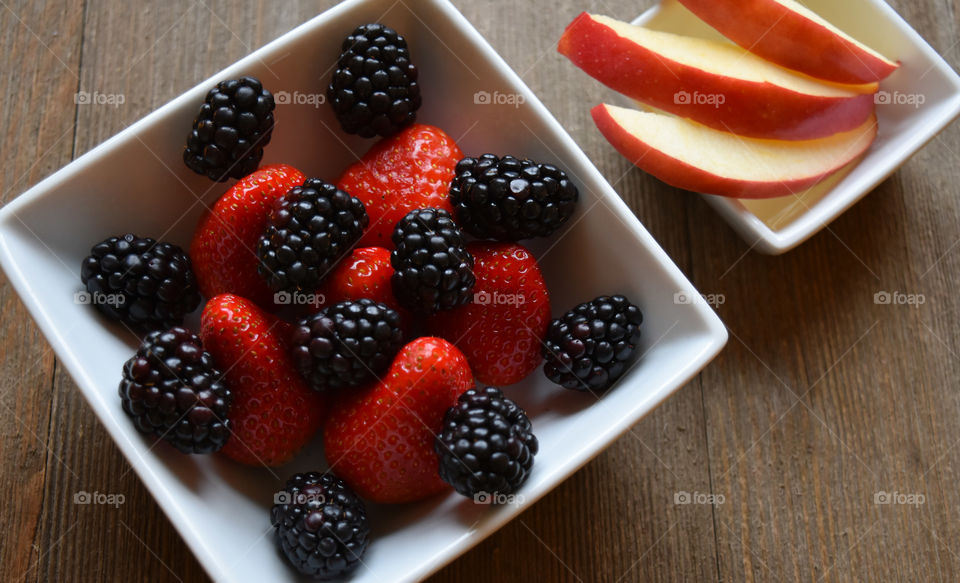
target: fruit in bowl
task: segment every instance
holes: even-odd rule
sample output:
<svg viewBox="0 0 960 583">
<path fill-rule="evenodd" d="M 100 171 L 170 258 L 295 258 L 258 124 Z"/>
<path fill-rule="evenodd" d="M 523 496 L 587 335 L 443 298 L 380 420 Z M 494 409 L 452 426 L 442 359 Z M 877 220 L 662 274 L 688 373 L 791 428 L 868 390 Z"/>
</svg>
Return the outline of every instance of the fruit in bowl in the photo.
<svg viewBox="0 0 960 583">
<path fill-rule="evenodd" d="M 422 103 L 414 122 L 443 129 L 473 159 L 489 153 L 527 158 L 562 169 L 581 194 L 571 218 L 549 237 L 518 241 L 535 257 L 549 291 L 553 316 L 598 294 L 623 293 L 644 308 L 642 359 L 635 356 L 623 378 L 599 399 L 557 388 L 539 370 L 501 392 L 528 412 L 539 446 L 525 483 L 508 499 L 479 494 L 475 504 L 450 490 L 420 502 L 393 506 L 367 505 L 371 536 L 364 539 L 360 525 L 342 549 L 366 550 L 350 581 L 419 581 L 480 542 L 566 479 L 697 374 L 719 351 L 727 339 L 722 323 L 707 305 L 673 303 L 674 293 L 695 289 L 560 124 L 449 0 L 396 3 L 391 0 L 350 0 L 314 18 L 192 88 L 0 209 L 0 265 L 86 401 L 190 549 L 212 578 L 219 581 L 284 581 L 301 579 L 277 546 L 280 537 L 303 539 L 330 549 L 338 541 L 294 528 L 269 532 L 268 514 L 288 476 L 327 470 L 320 431 L 289 463 L 272 470 L 241 465 L 222 454 L 186 456 L 150 435 L 140 435 L 117 394 L 123 364 L 139 349 L 134 334 L 88 305 L 105 298 L 81 293 L 76 270 L 92 244 L 123 232 L 163 239 L 189 251 L 195 225 L 235 181 L 215 182 L 182 164 L 185 138 L 208 91 L 224 80 L 253 76 L 276 96 L 275 127 L 259 168 L 283 163 L 335 185 L 346 169 L 380 140 L 345 134 L 325 92 L 342 42 L 360 24 L 378 18 L 404 34 L 419 72 Z M 338 262 L 316 292 L 267 294 L 261 311 L 279 314 L 278 331 L 329 305 L 375 293 L 393 292 L 378 252 L 375 261 L 356 261 L 355 249 Z M 422 316 L 411 315 L 402 340 L 408 343 L 427 333 Z M 322 505 L 308 497 L 289 514 L 290 520 Z M 198 334 L 202 309 L 186 315 L 182 325 Z M 546 174 L 528 181 L 531 193 L 551 184 Z M 466 232 L 467 245 L 475 242 L 454 208 L 453 219 Z M 497 91 L 517 97 L 508 105 L 497 98 Z M 134 177 L 139 187 L 133 196 L 125 177 Z M 448 47 L 456 47 L 458 59 L 450 58 Z M 475 96 L 494 95 L 487 103 Z"/>
<path fill-rule="evenodd" d="M 849 86 L 819 82 L 775 65 L 731 43 L 678 35 L 646 29 L 604 16 L 583 13 L 568 26 L 558 44 L 558 50 L 591 76 L 632 99 L 715 129 L 746 137 L 785 140 L 804 140 L 820 138 L 851 130 L 863 124 L 873 113 L 876 84 Z"/>
<path fill-rule="evenodd" d="M 422 336 L 402 348 L 384 375 L 371 386 L 355 391 L 341 392 L 326 423 L 323 436 L 325 452 L 332 469 L 366 499 L 381 503 L 401 503 L 419 500 L 445 490 L 447 486 L 438 473 L 438 462 L 433 446 L 446 411 L 455 405 L 458 396 L 475 385 L 466 357 L 445 339 Z"/>
<path fill-rule="evenodd" d="M 190 254 L 201 292 L 208 298 L 224 293 L 231 292 L 254 301 L 263 307 L 273 304 L 273 295 L 265 280 L 258 273 L 259 258 L 248 251 L 257 248 L 260 237 L 265 229 L 271 207 L 292 188 L 302 183 L 306 178 L 300 171 L 288 165 L 271 165 L 256 170 L 241 179 L 219 198 L 194 231 L 190 247 Z"/>
<path fill-rule="evenodd" d="M 413 124 L 390 138 L 378 142 L 358 161 L 346 169 L 338 181 L 338 188 L 359 195 L 370 215 L 370 225 L 360 242 L 362 246 L 376 246 L 393 249 L 392 236 L 395 224 L 411 210 L 428 207 L 437 208 L 452 212 L 448 195 L 449 185 L 454 175 L 454 168 L 463 155 L 456 142 L 441 129 L 421 124 Z"/>
<path fill-rule="evenodd" d="M 464 353 L 477 380 L 482 383 L 503 386 L 520 382 L 535 370 L 541 362 L 540 346 L 550 320 L 550 305 L 547 287 L 533 254 L 521 245 L 513 243 L 474 242 L 466 247 L 476 261 L 473 270 L 476 277 L 472 301 L 466 305 L 434 315 L 427 322 L 427 327 L 433 334 L 451 339 Z"/>
<path fill-rule="evenodd" d="M 599 130 L 620 153 L 663 181 L 680 188 L 698 192 L 723 193 L 741 198 L 765 198 L 790 195 L 811 187 L 855 160 L 869 148 L 877 133 L 877 120 L 873 116 L 857 128 L 825 138 L 802 141 L 785 141 L 752 139 L 690 123 L 676 117 L 602 104 L 592 109 L 592 116 Z"/>
<path fill-rule="evenodd" d="M 557 50 L 590 75 L 647 108 L 643 113 L 609 105 L 595 107 L 592 115 L 602 134 L 631 162 L 661 180 L 678 188 L 735 198 L 766 198 L 792 195 L 817 184 L 851 164 L 867 151 L 878 133 L 875 112 L 879 82 L 898 66 L 845 34 L 793 0 L 751 0 L 747 5 L 733 0 L 683 0 L 683 4 L 736 43 L 677 35 L 629 24 L 604 16 L 582 13 L 564 31 Z"/>
<path fill-rule="evenodd" d="M 900 65 L 853 38 L 795 0 L 740 0 L 736 2 L 720 0 L 679 0 L 684 6 L 732 41 L 763 58 L 786 68 L 802 72 L 812 77 L 834 82 L 856 84 L 880 81 L 894 72 Z"/>
<path fill-rule="evenodd" d="M 199 221 L 188 254 L 171 244 L 129 235 L 96 244 L 85 261 L 83 282 L 91 293 L 111 290 L 132 304 L 127 310 L 94 301 L 105 315 L 148 332 L 137 353 L 123 368 L 119 394 L 136 430 L 193 455 L 216 453 L 244 465 L 281 467 L 297 456 L 314 436 L 322 436 L 328 467 L 290 476 L 269 514 L 281 551 L 295 571 L 327 579 L 355 570 L 371 540 L 365 502 L 400 505 L 454 490 L 465 496 L 512 494 L 521 490 L 534 470 L 539 443 L 521 391 L 508 397 L 501 389 L 531 377 L 545 358 L 552 360 L 548 378 L 565 388 L 606 392 L 636 357 L 640 334 L 639 308 L 622 296 L 598 299 L 596 312 L 569 323 L 569 315 L 551 324 L 550 290 L 527 240 L 555 236 L 573 216 L 580 194 L 574 181 L 558 165 L 495 153 L 468 158 L 441 128 L 416 123 L 415 72 L 401 34 L 377 23 L 359 26 L 346 40 L 331 82 L 332 106 L 345 131 L 384 136 L 334 183 L 282 163 L 258 167 L 275 119 L 267 88 L 251 75 L 222 81 L 207 95 L 188 135 L 184 163 L 213 181 L 238 178 Z M 197 335 L 184 326 L 184 319 L 200 302 L 199 290 L 205 297 Z M 544 345 L 550 327 L 563 330 L 555 345 Z M 394 100 L 383 108 L 384 94 Z"/>
</svg>

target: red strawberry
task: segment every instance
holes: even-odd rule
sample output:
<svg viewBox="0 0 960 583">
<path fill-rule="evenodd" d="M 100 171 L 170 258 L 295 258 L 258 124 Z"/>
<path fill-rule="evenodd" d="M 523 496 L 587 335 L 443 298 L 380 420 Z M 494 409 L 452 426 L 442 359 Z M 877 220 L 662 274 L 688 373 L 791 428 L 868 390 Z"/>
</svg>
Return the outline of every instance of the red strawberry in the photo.
<svg viewBox="0 0 960 583">
<path fill-rule="evenodd" d="M 333 471 L 344 480 L 361 496 L 378 503 L 399 503 L 415 501 L 442 491 L 448 487 L 439 477 L 438 460 L 433 448 L 436 434 L 440 432 L 445 412 L 456 403 L 458 396 L 474 385 L 466 359 L 456 347 L 441 338 L 421 337 L 402 348 L 382 380 L 367 388 L 340 393 L 324 429 L 325 453 Z"/>
<path fill-rule="evenodd" d="M 378 247 L 355 248 L 349 256 L 344 258 L 327 278 L 317 293 L 318 304 L 312 306 L 318 310 L 341 301 L 367 298 L 384 304 L 400 313 L 404 329 L 409 330 L 411 319 L 410 314 L 401 306 L 394 296 L 392 289 L 391 280 L 394 270 L 390 261 L 390 250 Z"/>
<path fill-rule="evenodd" d="M 466 246 L 475 259 L 474 272 L 476 279 L 473 302 L 450 311 L 437 314 L 428 321 L 429 333 L 451 340 L 465 354 L 476 377 L 479 382 L 496 386 L 504 386 L 521 381 L 538 367 L 541 361 L 541 345 L 551 318 L 551 314 L 548 291 L 536 260 L 526 248 L 518 244 L 479 242 Z"/>
<path fill-rule="evenodd" d="M 390 262 L 390 250 L 378 247 L 366 247 L 355 249 L 339 263 L 335 269 L 328 275 L 318 292 L 321 307 L 345 300 L 368 298 L 387 305 L 395 310 L 400 306 L 393 295 L 390 280 L 394 270 Z"/>
<path fill-rule="evenodd" d="M 311 438 L 320 427 L 325 410 L 323 396 L 310 389 L 298 375 L 288 355 L 283 323 L 260 309 L 249 300 L 230 294 L 221 294 L 209 300 L 202 313 L 201 336 L 205 348 L 223 371 L 234 397 L 231 411 L 232 435 L 221 451 L 233 460 L 252 465 L 277 466 L 289 461 Z"/>
<path fill-rule="evenodd" d="M 377 246 L 392 249 L 391 235 L 397 222 L 412 209 L 429 207 L 442 208 L 453 214 L 449 198 L 449 189 L 457 164 L 463 157 L 463 153 L 451 137 L 437 127 L 415 123 L 394 136 L 377 142 L 359 161 L 348 168 L 340 179 L 337 186 L 363 201 L 370 219 L 370 226 L 357 246 Z"/>
<path fill-rule="evenodd" d="M 201 220 L 194 234 L 189 253 L 201 292 L 208 298 L 223 293 L 233 293 L 252 300 L 266 308 L 273 308 L 273 296 L 262 277 L 257 272 L 258 258 L 256 252 L 259 237 L 265 229 L 268 215 L 274 202 L 285 195 L 289 189 L 303 183 L 305 176 L 293 167 L 281 164 L 263 167 L 237 182 L 221 197 Z"/>
</svg>

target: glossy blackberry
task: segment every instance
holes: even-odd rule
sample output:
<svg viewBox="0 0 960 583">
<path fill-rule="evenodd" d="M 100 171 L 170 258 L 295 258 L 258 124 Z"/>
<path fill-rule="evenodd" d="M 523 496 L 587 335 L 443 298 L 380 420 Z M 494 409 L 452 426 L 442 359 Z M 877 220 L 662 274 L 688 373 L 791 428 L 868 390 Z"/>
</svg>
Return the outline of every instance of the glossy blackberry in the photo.
<svg viewBox="0 0 960 583">
<path fill-rule="evenodd" d="M 442 479 L 450 484 L 461 494 L 482 503 L 499 503 L 502 496 L 514 493 L 527 479 L 538 449 L 538 441 L 532 432 L 531 422 L 524 411 L 496 387 L 470 389 L 459 397 L 457 404 L 446 412 L 441 432 L 436 439 L 434 447 L 439 459 L 439 472 Z"/>
<path fill-rule="evenodd" d="M 294 475 L 287 482 L 283 490 L 275 494 L 270 523 L 275 527 L 280 549 L 291 565 L 300 573 L 316 579 L 327 580 L 347 573 L 358 566 L 370 540 L 370 530 L 364 504 L 340 478 L 328 473 L 309 472 Z"/>
<path fill-rule="evenodd" d="M 446 210 L 433 208 L 413 210 L 397 223 L 392 238 L 395 248 L 391 253 L 391 263 L 395 271 L 391 280 L 394 295 L 403 306 L 414 311 L 427 314 L 450 309 L 470 302 L 475 279 L 472 269 L 474 264 L 473 256 L 466 249 L 461 232 Z"/>
<path fill-rule="evenodd" d="M 406 40 L 394 30 L 384 25 L 376 23 L 359 26 L 343 42 L 337 66 L 327 90 L 327 96 L 344 131 L 366 137 L 393 135 L 416 119 L 416 111 L 421 105 L 421 99 L 417 68 L 412 64 Z"/>
<path fill-rule="evenodd" d="M 315 390 L 322 391 L 357 386 L 372 380 L 389 366 L 396 352 L 401 348 L 403 340 L 399 314 L 387 306 L 369 299 L 359 299 L 337 303 L 301 320 L 292 335 L 292 354 L 299 371 Z"/>
<path fill-rule="evenodd" d="M 90 253 L 81 263 L 81 280 L 87 290 L 76 295 L 77 302 L 92 304 L 108 317 L 122 321 L 134 328 L 152 330 L 167 328 L 181 323 L 185 315 L 191 312 L 199 305 L 200 295 L 189 257 L 179 246 L 149 238 L 139 238 L 131 233 L 118 237 L 111 237 L 93 246 Z"/>
<path fill-rule="evenodd" d="M 610 387 L 624 372 L 628 363 L 636 351 L 641 334 L 640 328 L 643 318 L 641 310 L 621 294 L 609 297 L 603 296 L 579 305 L 551 323 L 544 343 L 543 354 L 545 358 L 544 373 L 551 381 L 568 389 L 584 391 L 602 391 Z"/>
<path fill-rule="evenodd" d="M 564 172 L 555 166 L 507 156 L 500 158 L 492 154 L 485 154 L 477 158 L 465 158 L 458 163 L 455 176 L 450 188 L 450 198 L 458 222 L 467 231 L 480 238 L 513 241 L 529 238 L 549 236 L 565 223 L 573 213 L 579 196 L 577 187 L 570 181 Z"/>
<path fill-rule="evenodd" d="M 138 430 L 169 442 L 181 452 L 203 454 L 218 451 L 230 436 L 229 410 L 232 400 L 232 395 L 211 355 L 203 350 L 201 339 L 185 328 L 174 327 L 166 331 L 155 331 L 146 336 L 136 354 L 123 365 L 123 377 L 119 389 L 123 409 L 133 420 Z"/>
<path fill-rule="evenodd" d="M 241 178 L 256 170 L 263 156 L 263 148 L 269 143 L 274 125 L 274 96 L 255 78 L 247 76 L 238 79 L 222 81 L 208 92 L 187 138 L 187 144 L 183 154 L 184 161 L 190 169 L 215 181 L 223 181 L 230 177 Z"/>
<path fill-rule="evenodd" d="M 323 279 L 359 239 L 370 220 L 362 202 L 321 179 L 309 178 L 300 186 L 292 188 L 269 214 L 267 227 L 258 244 L 259 271 L 274 292 L 314 292 Z"/>
</svg>

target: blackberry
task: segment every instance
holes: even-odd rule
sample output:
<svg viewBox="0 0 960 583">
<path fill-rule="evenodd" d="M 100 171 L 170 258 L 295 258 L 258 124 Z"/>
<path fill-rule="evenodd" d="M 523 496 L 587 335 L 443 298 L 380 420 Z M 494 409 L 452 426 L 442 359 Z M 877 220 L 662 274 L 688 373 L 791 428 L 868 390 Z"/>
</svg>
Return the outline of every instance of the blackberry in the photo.
<svg viewBox="0 0 960 583">
<path fill-rule="evenodd" d="M 181 452 L 203 454 L 218 451 L 225 443 L 230 435 L 229 410 L 232 400 L 232 395 L 210 354 L 204 351 L 200 337 L 181 327 L 174 327 L 166 331 L 155 331 L 146 336 L 135 356 L 123 365 L 123 377 L 118 389 L 123 409 L 133 420 L 138 430 L 169 442 Z"/>
<path fill-rule="evenodd" d="M 459 162 L 450 189 L 450 198 L 458 222 L 469 232 L 477 237 L 508 241 L 549 236 L 567 221 L 573 213 L 579 196 L 578 190 L 563 171 L 555 166 L 509 156 L 500 158 L 492 154 L 485 154 L 477 158 L 465 158 Z"/>
<path fill-rule="evenodd" d="M 472 269 L 474 264 L 473 256 L 466 249 L 461 232 L 446 210 L 433 208 L 425 208 L 411 211 L 397 223 L 391 239 L 396 247 L 391 253 L 391 263 L 395 271 L 391 279 L 392 287 L 397 300 L 405 307 L 421 313 L 434 313 L 441 310 L 448 310 L 470 302 L 475 279 Z"/>
<path fill-rule="evenodd" d="M 287 482 L 283 491 L 276 493 L 271 511 L 271 522 L 278 537 L 279 547 L 292 566 L 300 573 L 316 579 L 333 579 L 356 568 L 369 543 L 370 531 L 364 504 L 340 478 L 328 473 L 309 472 L 294 475 Z"/>
<path fill-rule="evenodd" d="M 389 366 L 403 341 L 399 314 L 387 306 L 369 299 L 359 299 L 352 301 L 343 301 L 301 320 L 292 335 L 292 355 L 300 372 L 316 391 L 358 386 L 372 380 Z"/>
<path fill-rule="evenodd" d="M 549 380 L 566 388 L 583 391 L 602 391 L 610 387 L 624 372 L 628 362 L 636 351 L 641 334 L 640 328 L 643 318 L 641 310 L 621 294 L 609 297 L 603 296 L 579 305 L 560 318 L 552 321 L 548 329 L 543 349 L 545 359 L 544 372 Z"/>
<path fill-rule="evenodd" d="M 314 292 L 326 275 L 359 239 L 369 222 L 369 218 L 361 201 L 321 179 L 309 178 L 302 185 L 292 188 L 269 214 L 266 230 L 259 240 L 258 253 L 260 260 L 258 270 L 273 291 Z"/>
<path fill-rule="evenodd" d="M 392 135 L 416 120 L 416 112 L 422 103 L 417 68 L 412 64 L 406 40 L 394 30 L 381 23 L 360 25 L 343 41 L 337 66 L 327 90 L 327 95 L 344 132 L 368 138 L 378 135 L 385 137 Z"/>
<path fill-rule="evenodd" d="M 470 389 L 459 397 L 457 404 L 446 412 L 441 432 L 436 439 L 434 448 L 439 458 L 439 472 L 442 479 L 450 484 L 462 495 L 475 498 L 479 502 L 498 502 L 499 496 L 513 493 L 526 481 L 538 450 L 538 439 L 532 434 L 531 423 L 524 411 L 496 387 Z M 479 499 L 484 494 L 493 498 Z"/>
<path fill-rule="evenodd" d="M 208 92 L 198 114 L 195 119 L 183 155 L 184 162 L 190 169 L 215 181 L 223 181 L 230 177 L 241 178 L 256 170 L 263 156 L 263 148 L 269 143 L 275 122 L 273 112 L 275 108 L 274 96 L 255 78 L 246 76 L 238 79 L 222 81 Z"/>
<path fill-rule="evenodd" d="M 93 246 L 90 253 L 81 263 L 81 280 L 87 290 L 78 294 L 79 300 L 93 305 L 108 317 L 122 321 L 134 328 L 152 330 L 167 328 L 181 323 L 185 315 L 193 311 L 200 304 L 200 296 L 189 257 L 179 246 L 149 238 L 139 238 L 131 233 L 118 237 L 111 237 Z"/>
</svg>

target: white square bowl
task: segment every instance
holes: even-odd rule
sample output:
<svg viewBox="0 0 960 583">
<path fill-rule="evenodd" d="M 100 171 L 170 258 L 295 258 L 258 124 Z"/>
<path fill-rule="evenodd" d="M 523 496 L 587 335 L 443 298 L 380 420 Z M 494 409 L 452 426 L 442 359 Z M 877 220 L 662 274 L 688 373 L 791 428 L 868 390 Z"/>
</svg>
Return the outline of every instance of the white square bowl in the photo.
<svg viewBox="0 0 960 583">
<path fill-rule="evenodd" d="M 901 67 L 881 83 L 877 109 L 880 130 L 876 140 L 864 157 L 821 184 L 795 195 L 765 200 L 740 200 L 704 193 L 704 197 L 755 250 L 770 254 L 782 254 L 810 238 L 880 184 L 960 114 L 960 78 L 944 60 L 884 0 L 805 0 L 804 4 L 847 33 L 890 58 L 901 60 Z M 685 35 L 716 39 L 724 38 L 675 0 L 665 0 L 637 18 L 634 23 L 654 29 Z M 920 106 L 912 104 L 918 100 L 917 95 L 924 101 Z"/>
<path fill-rule="evenodd" d="M 323 468 L 322 445 L 316 440 L 287 467 L 276 469 L 242 467 L 218 456 L 184 456 L 137 433 L 121 409 L 116 390 L 123 362 L 132 355 L 137 341 L 120 326 L 109 323 L 88 306 L 75 304 L 80 262 L 92 244 L 108 235 L 133 232 L 187 245 L 201 213 L 228 187 L 191 173 L 180 160 L 185 135 L 206 91 L 219 80 L 251 73 L 275 93 L 321 94 L 342 39 L 360 22 L 383 21 L 405 34 L 420 70 L 425 102 L 419 120 L 447 129 L 469 156 L 491 151 L 554 161 L 568 170 L 583 195 L 578 212 L 565 231 L 532 247 L 542 264 L 557 313 L 602 293 L 624 292 L 640 304 L 645 314 L 643 356 L 619 384 L 600 399 L 554 387 L 539 373 L 508 390 L 530 413 L 542 447 L 530 478 L 522 490 L 523 504 L 484 507 L 453 493 L 414 505 L 370 508 L 374 539 L 352 581 L 408 581 L 425 577 L 482 540 L 583 465 L 686 382 L 719 352 L 728 337 L 718 317 L 703 303 L 682 298 L 698 298 L 691 285 L 554 118 L 470 24 L 445 0 L 419 0 L 411 6 L 396 0 L 351 0 L 331 9 L 191 89 L 42 182 L 0 211 L 0 264 L 104 426 L 213 579 L 225 582 L 298 580 L 276 550 L 268 518 L 273 495 L 292 472 Z M 372 142 L 342 135 L 329 109 L 291 100 L 277 107 L 277 127 L 263 163 L 286 161 L 313 175 L 333 180 Z M 483 104 L 478 91 L 515 97 Z"/>
</svg>

